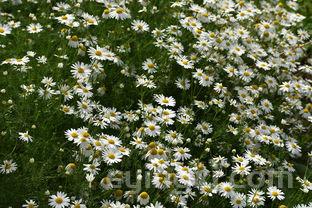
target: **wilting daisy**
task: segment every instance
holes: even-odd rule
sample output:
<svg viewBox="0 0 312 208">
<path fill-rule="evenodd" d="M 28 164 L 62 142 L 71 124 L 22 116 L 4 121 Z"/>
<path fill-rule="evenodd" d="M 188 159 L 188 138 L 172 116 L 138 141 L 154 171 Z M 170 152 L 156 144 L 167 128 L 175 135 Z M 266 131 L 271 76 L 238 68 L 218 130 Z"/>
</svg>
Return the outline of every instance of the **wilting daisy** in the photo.
<svg viewBox="0 0 312 208">
<path fill-rule="evenodd" d="M 8 174 L 16 171 L 17 170 L 17 166 L 15 162 L 12 161 L 14 160 L 4 160 L 2 165 L 0 167 L 0 173 Z"/>
<path fill-rule="evenodd" d="M 137 200 L 141 205 L 145 205 L 149 203 L 150 196 L 149 195 L 147 192 L 142 192 L 138 195 Z"/>
<path fill-rule="evenodd" d="M 64 192 L 57 192 L 57 194 L 55 195 L 51 195 L 49 199 L 49 205 L 54 208 L 63 208 L 69 206 L 70 200 Z"/>
<path fill-rule="evenodd" d="M 264 193 L 264 192 L 254 189 L 253 189 L 249 192 L 248 197 L 248 201 L 251 205 L 252 207 L 256 207 L 264 205 L 265 200 Z"/>
<path fill-rule="evenodd" d="M 9 64 L 16 65 L 20 65 L 18 66 L 25 65 L 31 60 L 26 56 L 25 56 L 21 58 L 13 58 L 11 59 L 11 63 Z"/>
<path fill-rule="evenodd" d="M 191 85 L 190 86 L 190 81 L 188 79 L 182 78 L 178 78 L 175 82 L 176 86 L 180 89 L 184 90 L 188 90 L 189 89 Z"/>
<path fill-rule="evenodd" d="M 26 203 L 22 205 L 22 207 L 27 208 L 37 208 L 38 206 L 38 204 L 33 200 L 26 200 Z"/>
<path fill-rule="evenodd" d="M 157 200 L 155 204 L 151 204 L 145 207 L 148 208 L 164 208 L 164 206 L 159 202 Z"/>
<path fill-rule="evenodd" d="M 82 199 L 77 200 L 73 201 L 70 208 L 87 208 L 87 207 L 84 203 L 83 205 Z"/>
<path fill-rule="evenodd" d="M 100 182 L 101 187 L 106 190 L 112 189 L 113 187 L 113 185 L 110 178 L 108 177 L 104 177 Z"/>
<path fill-rule="evenodd" d="M 69 175 L 73 173 L 75 171 L 77 167 L 75 163 L 71 163 L 67 164 L 67 166 L 65 168 L 65 174 Z"/>
<path fill-rule="evenodd" d="M 74 35 L 72 36 L 67 36 L 68 42 L 69 40 L 68 44 L 70 47 L 77 48 L 79 44 L 79 40 L 78 36 Z"/>
<path fill-rule="evenodd" d="M 29 143 L 27 142 L 32 142 L 32 136 L 29 135 L 28 131 L 27 131 L 23 133 L 21 131 L 19 134 L 19 139 L 23 141 Z"/>
</svg>

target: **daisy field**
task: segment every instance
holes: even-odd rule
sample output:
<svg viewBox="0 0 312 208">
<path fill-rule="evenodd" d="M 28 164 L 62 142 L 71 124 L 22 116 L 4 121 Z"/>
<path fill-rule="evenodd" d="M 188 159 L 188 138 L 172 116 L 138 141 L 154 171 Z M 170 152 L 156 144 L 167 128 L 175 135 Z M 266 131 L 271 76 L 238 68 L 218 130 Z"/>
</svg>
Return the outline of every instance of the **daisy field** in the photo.
<svg viewBox="0 0 312 208">
<path fill-rule="evenodd" d="M 261 208 L 312 208 L 312 38 L 312 2 L 308 0 L 70 0 L 0 0 L 0 208 L 14 207 L 89 208 Z"/>
</svg>

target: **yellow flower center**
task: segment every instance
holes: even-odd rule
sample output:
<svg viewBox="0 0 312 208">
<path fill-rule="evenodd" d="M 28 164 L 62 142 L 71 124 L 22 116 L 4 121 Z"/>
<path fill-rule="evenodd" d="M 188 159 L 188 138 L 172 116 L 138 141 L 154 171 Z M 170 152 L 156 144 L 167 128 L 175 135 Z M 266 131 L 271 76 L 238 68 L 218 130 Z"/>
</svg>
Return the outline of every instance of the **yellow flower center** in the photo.
<svg viewBox="0 0 312 208">
<path fill-rule="evenodd" d="M 102 145 L 100 141 L 96 140 L 95 143 L 96 146 L 101 146 Z"/>
<path fill-rule="evenodd" d="M 78 37 L 75 35 L 73 36 L 71 36 L 70 40 L 75 42 L 78 41 Z"/>
<path fill-rule="evenodd" d="M 106 185 L 110 183 L 110 178 L 108 177 L 104 177 L 103 179 L 103 183 Z"/>
<path fill-rule="evenodd" d="M 108 143 L 111 144 L 115 144 L 115 141 L 111 139 L 108 139 Z"/>
<path fill-rule="evenodd" d="M 4 169 L 11 169 L 12 165 L 11 167 L 11 164 L 7 163 L 4 165 Z"/>
<path fill-rule="evenodd" d="M 111 153 L 109 153 L 108 156 L 108 158 L 113 159 L 117 158 L 116 157 L 115 154 Z"/>
<path fill-rule="evenodd" d="M 234 202 L 236 202 L 236 204 L 241 204 L 242 202 L 242 200 L 238 199 Z"/>
<path fill-rule="evenodd" d="M 203 188 L 204 191 L 208 193 L 210 193 L 212 191 L 210 187 L 207 186 Z"/>
<path fill-rule="evenodd" d="M 183 175 L 182 178 L 185 180 L 189 180 L 189 177 L 187 175 Z"/>
<path fill-rule="evenodd" d="M 126 152 L 126 149 L 122 147 L 120 147 L 117 149 L 121 152 Z"/>
<path fill-rule="evenodd" d="M 253 197 L 252 202 L 256 204 L 258 204 L 260 201 L 259 197 L 255 197 L 257 196 Z"/>
<path fill-rule="evenodd" d="M 179 153 L 181 154 L 185 154 L 185 151 L 183 149 L 179 149 Z"/>
<path fill-rule="evenodd" d="M 94 24 L 95 21 L 93 19 L 89 19 L 86 21 L 90 24 Z"/>
<path fill-rule="evenodd" d="M 84 73 L 84 68 L 80 67 L 79 67 L 77 71 L 79 72 L 77 73 L 81 73 L 79 74 Z"/>
<path fill-rule="evenodd" d="M 102 52 L 98 50 L 96 50 L 95 53 L 96 56 L 101 56 L 102 54 Z"/>
<path fill-rule="evenodd" d="M 274 191 L 270 194 L 272 194 L 272 196 L 277 197 L 279 195 L 278 192 Z"/>
<path fill-rule="evenodd" d="M 70 109 L 68 108 L 70 107 L 65 106 L 63 108 L 63 112 L 67 113 L 67 111 L 68 113 Z"/>
<path fill-rule="evenodd" d="M 63 202 L 63 201 L 62 197 L 57 197 L 56 196 L 55 201 L 57 204 L 62 204 Z"/>
<path fill-rule="evenodd" d="M 120 189 L 119 189 L 115 191 L 115 196 L 117 197 L 121 197 L 123 195 L 123 191 Z"/>
<path fill-rule="evenodd" d="M 149 196 L 147 192 L 142 192 L 140 195 L 141 198 L 143 199 L 147 199 Z"/>
<path fill-rule="evenodd" d="M 200 162 L 197 166 L 198 170 L 203 170 L 204 169 L 204 165 L 201 163 Z"/>
<path fill-rule="evenodd" d="M 122 14 L 124 11 L 124 9 L 120 7 L 115 10 L 117 14 Z"/>
<path fill-rule="evenodd" d="M 84 132 L 83 134 L 83 138 L 84 137 L 88 138 L 90 135 L 88 132 Z"/>
<path fill-rule="evenodd" d="M 158 149 L 157 152 L 158 155 L 163 155 L 164 154 L 164 150 L 162 149 Z"/>
<path fill-rule="evenodd" d="M 229 186 L 225 186 L 227 187 L 224 187 L 224 191 L 229 192 L 233 189 Z"/>
<path fill-rule="evenodd" d="M 150 64 L 147 64 L 148 68 L 154 68 L 155 66 L 156 65 L 152 63 L 148 63 Z"/>
<path fill-rule="evenodd" d="M 186 60 L 182 60 L 182 64 L 187 65 L 188 63 L 188 61 Z"/>
<path fill-rule="evenodd" d="M 154 148 L 153 147 L 150 151 L 151 156 L 152 155 L 156 155 L 157 154 L 157 150 Z"/>
<path fill-rule="evenodd" d="M 244 171 L 245 169 L 245 167 L 244 166 L 240 166 L 239 169 L 240 171 Z"/>
<path fill-rule="evenodd" d="M 168 102 L 169 104 L 169 100 L 166 98 L 165 97 L 162 101 L 162 102 L 167 104 Z"/>
<path fill-rule="evenodd" d="M 88 108 L 88 104 L 86 103 L 82 103 L 81 107 L 84 109 L 87 109 Z"/>
<path fill-rule="evenodd" d="M 150 125 L 148 128 L 150 129 L 148 130 L 154 131 L 156 129 L 154 125 Z"/>
<path fill-rule="evenodd" d="M 109 10 L 109 9 L 106 9 L 102 12 L 107 15 L 107 13 L 108 15 L 110 11 Z"/>
</svg>

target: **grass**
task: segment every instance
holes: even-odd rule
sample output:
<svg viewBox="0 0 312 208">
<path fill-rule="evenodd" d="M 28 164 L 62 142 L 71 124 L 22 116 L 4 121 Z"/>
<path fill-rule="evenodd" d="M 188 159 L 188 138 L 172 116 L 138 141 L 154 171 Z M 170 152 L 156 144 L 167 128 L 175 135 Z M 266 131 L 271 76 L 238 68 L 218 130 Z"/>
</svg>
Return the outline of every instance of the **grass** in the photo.
<svg viewBox="0 0 312 208">
<path fill-rule="evenodd" d="M 43 76 L 52 76 L 57 83 L 72 82 L 69 71 L 64 69 L 56 68 L 59 62 L 64 63 L 64 68 L 69 68 L 76 58 L 76 52 L 66 47 L 68 41 L 56 34 L 63 28 L 54 21 L 41 17 L 42 12 L 48 14 L 52 12 L 49 6 L 43 0 L 36 4 L 22 4 L 18 6 L 12 6 L 6 3 L 0 3 L 0 8 L 2 12 L 12 13 L 25 26 L 33 21 L 27 15 L 32 12 L 38 17 L 38 21 L 43 25 L 51 24 L 51 29 L 45 30 L 40 34 L 33 35 L 21 30 L 17 30 L 7 38 L 0 38 L 0 45 L 5 44 L 7 48 L 0 48 L 0 60 L 10 57 L 23 57 L 27 51 L 34 51 L 39 55 L 43 55 L 49 58 L 48 64 L 31 63 L 32 68 L 26 73 L 17 72 L 5 65 L 0 65 L 0 72 L 8 71 L 8 76 L 0 75 L 0 89 L 6 88 L 6 94 L 1 94 L 0 115 L 0 131 L 4 132 L 0 136 L 0 160 L 14 158 L 18 166 L 18 171 L 9 175 L 0 175 L 0 207 L 19 207 L 27 199 L 31 198 L 37 200 L 42 208 L 47 204 L 47 197 L 44 193 L 47 189 L 54 193 L 58 190 L 62 190 L 73 195 L 80 196 L 87 200 L 90 207 L 96 207 L 99 200 L 106 197 L 94 189 L 89 190 L 82 174 L 77 174 L 72 177 L 66 177 L 63 170 L 66 165 L 74 160 L 71 150 L 74 149 L 74 145 L 67 142 L 64 136 L 64 131 L 70 128 L 77 128 L 84 125 L 81 120 L 70 116 L 66 116 L 58 109 L 62 101 L 58 99 L 44 101 L 35 94 L 24 98 L 20 96 L 22 92 L 20 86 L 24 84 L 34 84 L 38 87 Z M 113 48 L 125 40 L 127 45 L 132 49 L 127 64 L 138 69 L 145 58 L 158 52 L 152 45 L 152 38 L 143 35 L 138 38 L 127 32 L 126 28 L 116 28 L 117 21 L 101 22 L 97 28 L 86 31 L 75 30 L 76 35 L 85 34 L 89 36 L 98 35 L 100 45 L 109 45 Z M 129 88 L 119 89 L 119 84 L 130 82 L 125 78 L 120 76 L 113 71 L 118 69 L 104 64 L 107 73 L 102 80 L 105 84 L 107 91 L 106 95 L 98 98 L 102 104 L 114 106 L 120 110 L 130 109 L 140 99 L 147 99 L 148 95 L 158 91 L 151 91 L 147 94 L 137 93 L 134 85 L 127 85 Z M 307 16 L 301 27 L 312 32 L 312 1 L 306 0 L 300 0 L 300 12 Z M 288 197 L 286 203 L 289 207 L 300 202 L 305 203 L 312 201 L 312 196 L 298 191 L 289 190 Z M 151 22 L 151 27 L 159 26 L 158 24 L 168 25 L 175 23 L 165 17 L 167 10 L 157 15 L 146 16 L 138 14 L 142 19 Z M 17 141 L 18 136 L 17 132 L 28 131 L 35 138 L 32 143 L 26 144 Z M 156 90 L 164 92 L 169 92 L 187 103 L 186 96 L 172 91 L 170 84 L 165 83 L 163 88 Z M 84 9 L 100 16 L 102 9 L 85 2 Z M 169 63 L 165 54 L 157 60 L 161 67 L 166 66 L 172 68 L 177 67 Z M 304 172 L 308 178 L 312 178 L 312 170 L 306 170 L 307 166 L 298 161 L 298 170 Z M 210 202 L 210 207 L 224 207 L 222 199 Z M 153 1 L 161 8 L 169 7 L 166 0 Z M 68 55 L 69 60 L 62 60 L 54 55 Z M 163 75 L 169 76 L 164 81 L 176 76 L 173 71 Z M 311 146 L 311 134 L 303 136 Z M 215 136 L 217 137 L 224 131 L 221 127 Z M 12 105 L 3 102 L 10 99 L 14 101 Z M 28 161 L 34 157 L 34 164 Z M 279 204 L 275 203 L 270 207 L 275 207 Z M 149 21 L 154 18 L 159 21 Z M 130 10 L 137 11 L 137 7 Z M 194 207 L 201 207 L 201 205 L 194 205 Z"/>
</svg>

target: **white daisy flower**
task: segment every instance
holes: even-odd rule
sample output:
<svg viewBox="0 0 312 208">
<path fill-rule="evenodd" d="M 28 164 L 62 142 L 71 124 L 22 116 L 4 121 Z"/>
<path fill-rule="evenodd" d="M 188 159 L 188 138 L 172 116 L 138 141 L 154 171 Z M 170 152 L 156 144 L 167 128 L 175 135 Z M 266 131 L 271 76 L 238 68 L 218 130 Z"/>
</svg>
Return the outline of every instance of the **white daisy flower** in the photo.
<svg viewBox="0 0 312 208">
<path fill-rule="evenodd" d="M 10 26 L 5 24 L 0 24 L 0 35 L 5 36 L 9 34 L 11 34 L 11 30 L 12 30 Z"/>
<path fill-rule="evenodd" d="M 158 135 L 160 135 L 160 126 L 157 125 L 156 122 L 149 121 L 145 123 L 146 127 L 145 126 L 145 131 L 147 135 L 154 137 Z"/>
<path fill-rule="evenodd" d="M 69 197 L 66 196 L 68 195 L 63 192 L 57 192 L 57 194 L 55 195 L 51 195 L 49 199 L 49 205 L 54 208 L 64 208 L 69 206 L 70 205 L 70 201 Z"/>
<path fill-rule="evenodd" d="M 140 33 L 144 32 L 149 31 L 149 25 L 145 22 L 141 20 L 135 20 L 130 24 L 132 25 L 131 28 L 135 31 L 139 33 Z"/>
<path fill-rule="evenodd" d="M 127 8 L 119 7 L 115 7 L 117 8 L 112 8 L 109 14 L 110 17 L 114 19 L 121 20 L 127 19 L 131 17 L 128 9 Z"/>
<path fill-rule="evenodd" d="M 29 143 L 27 142 L 32 142 L 32 136 L 29 135 L 28 131 L 24 132 L 23 134 L 23 132 L 19 132 L 19 139 L 23 141 Z"/>
<path fill-rule="evenodd" d="M 175 148 L 174 151 L 175 151 L 174 156 L 177 159 L 175 160 L 181 161 L 179 160 L 183 161 L 188 159 L 191 158 L 191 154 L 187 153 L 190 152 L 189 148 L 185 147 L 184 148 L 180 147 L 179 148 Z"/>
<path fill-rule="evenodd" d="M 233 207 L 234 208 L 241 208 L 246 207 L 247 202 L 246 195 L 239 193 L 235 193 L 231 198 L 231 203 Z"/>
<path fill-rule="evenodd" d="M 27 31 L 30 33 L 38 33 L 42 31 L 43 29 L 43 28 L 40 23 L 36 23 L 35 25 L 35 23 L 31 23 L 31 24 L 27 26 Z"/>
<path fill-rule="evenodd" d="M 85 64 L 81 62 L 78 62 L 74 64 L 70 67 L 72 68 L 71 72 L 74 78 L 80 80 L 81 80 L 85 79 L 89 77 L 91 73 L 90 66 L 87 64 Z"/>
<path fill-rule="evenodd" d="M 13 160 L 4 160 L 0 167 L 0 173 L 7 174 L 15 172 L 17 169 L 17 165 L 14 161 L 13 163 Z"/>
<path fill-rule="evenodd" d="M 234 192 L 234 188 L 232 184 L 228 182 L 221 182 L 223 183 L 219 184 L 219 192 L 221 195 L 222 196 L 228 198 L 232 196 L 233 196 Z"/>
<path fill-rule="evenodd" d="M 112 165 L 112 164 L 121 162 L 122 154 L 121 156 L 120 152 L 114 149 L 109 149 L 105 150 L 102 154 L 102 156 L 104 160 L 107 164 Z"/>
<path fill-rule="evenodd" d="M 165 97 L 165 96 L 160 94 L 156 94 L 155 96 L 154 94 L 154 98 L 156 102 L 160 105 L 167 106 L 171 106 L 171 107 L 175 106 L 176 103 L 174 98 L 170 96 L 171 97 Z"/>
<path fill-rule="evenodd" d="M 278 199 L 278 200 L 282 200 L 286 197 L 284 197 L 284 193 L 281 190 L 274 186 L 270 187 L 269 186 L 267 193 L 267 194 L 269 197 L 270 198 L 273 200 Z"/>
<path fill-rule="evenodd" d="M 145 60 L 142 65 L 142 68 L 147 71 L 147 72 L 151 74 L 155 73 L 158 67 L 157 66 L 157 65 L 153 59 L 148 58 L 148 59 Z"/>
<path fill-rule="evenodd" d="M 89 47 L 88 53 L 91 59 L 100 60 L 105 60 L 114 61 L 115 59 L 115 54 L 107 49 L 106 48 L 102 48 L 98 46 L 96 46 L 96 48 L 91 47 L 90 49 Z"/>
<path fill-rule="evenodd" d="M 177 58 L 177 63 L 186 69 L 192 69 L 194 66 L 194 61 L 190 60 L 187 60 L 189 59 L 185 56 L 180 56 L 178 57 Z"/>
<path fill-rule="evenodd" d="M 138 195 L 137 200 L 141 205 L 145 205 L 149 203 L 150 197 L 148 193 L 146 192 L 142 192 Z"/>
<path fill-rule="evenodd" d="M 24 208 L 38 208 L 38 204 L 33 200 L 26 200 L 26 203 L 21 206 Z"/>
<path fill-rule="evenodd" d="M 84 203 L 83 205 L 82 199 L 77 200 L 73 201 L 70 208 L 87 208 L 87 207 Z"/>
</svg>

